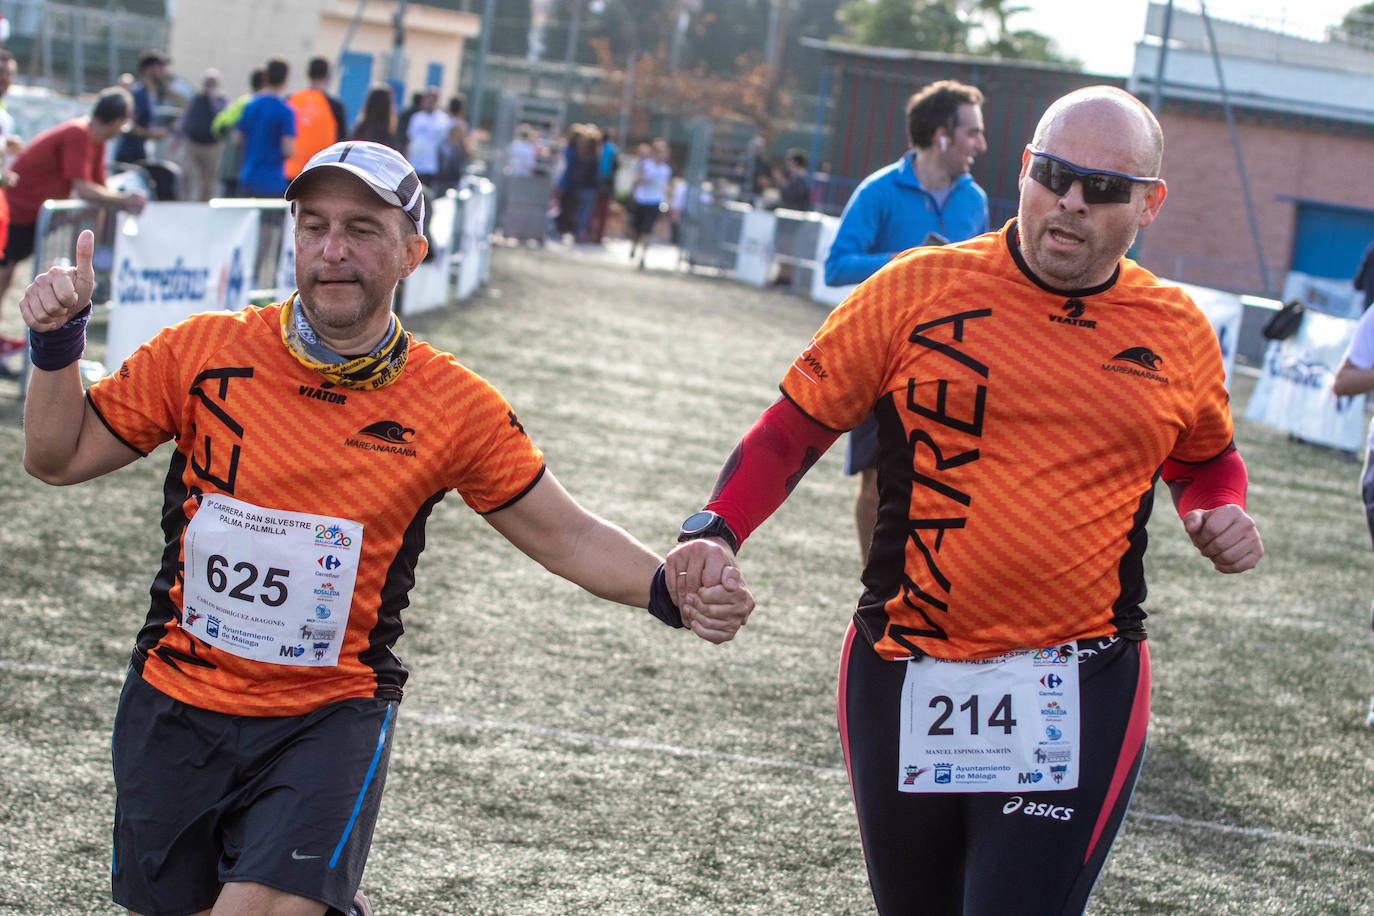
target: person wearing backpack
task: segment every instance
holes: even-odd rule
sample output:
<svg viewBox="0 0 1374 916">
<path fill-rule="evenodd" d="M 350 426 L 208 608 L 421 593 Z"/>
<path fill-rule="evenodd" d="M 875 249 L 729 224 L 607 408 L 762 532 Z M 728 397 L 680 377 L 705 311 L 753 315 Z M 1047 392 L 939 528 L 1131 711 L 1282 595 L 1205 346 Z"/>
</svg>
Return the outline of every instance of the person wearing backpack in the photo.
<svg viewBox="0 0 1374 916">
<path fill-rule="evenodd" d="M 346 113 L 341 101 L 331 96 L 325 91 L 329 78 L 329 63 L 322 56 L 310 59 L 307 71 L 310 87 L 293 93 L 286 101 L 295 114 L 297 132 L 294 153 L 286 162 L 287 179 L 292 179 L 302 171 L 305 165 L 314 154 L 347 137 L 347 122 Z"/>
<path fill-rule="evenodd" d="M 200 89 L 191 99 L 174 129 L 172 141 L 173 150 L 181 148 L 184 142 L 184 157 L 186 184 L 186 200 L 209 201 L 216 193 L 223 147 L 221 141 L 214 131 L 213 124 L 216 118 L 226 107 L 227 99 L 220 90 L 220 73 L 212 68 L 205 71 Z"/>
</svg>

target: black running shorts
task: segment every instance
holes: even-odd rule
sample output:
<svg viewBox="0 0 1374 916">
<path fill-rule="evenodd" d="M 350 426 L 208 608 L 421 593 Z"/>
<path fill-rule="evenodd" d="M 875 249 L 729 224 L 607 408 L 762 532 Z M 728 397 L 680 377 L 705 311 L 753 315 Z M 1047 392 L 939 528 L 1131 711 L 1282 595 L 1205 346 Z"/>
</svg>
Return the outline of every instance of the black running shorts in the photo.
<svg viewBox="0 0 1374 916">
<path fill-rule="evenodd" d="M 1128 805 L 1144 755 L 1149 708 L 1150 670 L 1146 643 L 1118 639 L 1086 640 L 1079 643 L 1081 757 L 1078 788 L 1072 790 L 943 794 L 914 794 L 897 791 L 900 696 L 908 663 L 882 660 L 850 624 L 839 676 L 838 718 L 870 883 L 879 913 L 888 916 L 959 914 L 963 916 L 1045 916 L 1082 913 Z"/>
<path fill-rule="evenodd" d="M 116 796 L 112 872 L 113 899 L 118 905 L 148 916 L 169 916 L 211 909 L 224 883 L 251 882 L 317 901 L 346 913 L 361 880 L 377 817 L 396 720 L 397 702 L 369 698 L 338 701 L 302 716 L 276 717 L 234 716 L 203 710 L 167 697 L 130 670 L 119 701 L 112 745 Z"/>
</svg>

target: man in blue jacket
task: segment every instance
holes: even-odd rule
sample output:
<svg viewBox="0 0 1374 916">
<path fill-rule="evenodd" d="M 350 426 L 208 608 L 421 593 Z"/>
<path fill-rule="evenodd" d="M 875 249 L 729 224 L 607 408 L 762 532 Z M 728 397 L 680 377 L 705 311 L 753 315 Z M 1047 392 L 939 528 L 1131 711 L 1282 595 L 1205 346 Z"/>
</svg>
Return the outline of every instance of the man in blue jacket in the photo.
<svg viewBox="0 0 1374 916">
<path fill-rule="evenodd" d="M 948 79 L 930 84 L 910 98 L 905 109 L 910 149 L 897 161 L 873 173 L 858 185 L 846 206 L 825 263 L 825 282 L 834 287 L 862 282 L 899 253 L 917 246 L 961 241 L 989 231 L 987 195 L 968 173 L 975 157 L 987 151 L 981 108 L 983 95 L 978 89 Z M 855 506 L 855 521 L 863 560 L 867 559 L 877 512 L 877 427 L 871 414 L 848 437 L 845 474 L 861 476 Z"/>
</svg>

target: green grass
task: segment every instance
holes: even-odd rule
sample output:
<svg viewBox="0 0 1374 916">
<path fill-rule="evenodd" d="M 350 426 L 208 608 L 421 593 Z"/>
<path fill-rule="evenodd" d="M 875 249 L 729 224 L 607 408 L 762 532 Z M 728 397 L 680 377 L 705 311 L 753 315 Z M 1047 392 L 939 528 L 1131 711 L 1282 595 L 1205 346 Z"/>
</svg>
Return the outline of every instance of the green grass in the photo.
<svg viewBox="0 0 1374 916">
<path fill-rule="evenodd" d="M 872 913 L 833 716 L 838 648 L 858 589 L 851 488 L 836 448 L 813 469 L 790 501 L 749 542 L 742 559 L 760 608 L 736 641 L 717 648 L 664 628 L 643 613 L 598 601 L 538 570 L 452 496 L 434 513 L 400 652 L 412 671 L 366 885 L 383 916 L 470 914 L 857 914 Z M 1251 504 L 1270 553 L 1254 573 L 1223 578 L 1191 550 L 1161 488 L 1149 556 L 1151 644 L 1155 681 L 1150 750 L 1131 811 L 1088 911 L 1094 914 L 1374 914 L 1374 736 L 1361 724 L 1374 670 L 1368 627 L 1370 549 L 1357 498 L 1358 464 L 1240 420 L 1237 434 L 1251 472 Z M 681 519 L 700 505 L 731 445 L 775 395 L 782 372 L 825 315 L 821 306 L 717 279 L 630 270 L 627 265 L 536 250 L 497 250 L 491 284 L 477 299 L 406 323 L 493 381 L 515 406 L 556 476 L 586 505 L 663 551 Z M 100 481 L 56 491 L 24 476 L 16 389 L 0 386 L 0 507 L 0 873 L 0 913 L 51 916 L 109 913 L 107 868 L 112 795 L 107 742 L 120 679 L 159 552 L 156 520 L 166 451 Z"/>
</svg>

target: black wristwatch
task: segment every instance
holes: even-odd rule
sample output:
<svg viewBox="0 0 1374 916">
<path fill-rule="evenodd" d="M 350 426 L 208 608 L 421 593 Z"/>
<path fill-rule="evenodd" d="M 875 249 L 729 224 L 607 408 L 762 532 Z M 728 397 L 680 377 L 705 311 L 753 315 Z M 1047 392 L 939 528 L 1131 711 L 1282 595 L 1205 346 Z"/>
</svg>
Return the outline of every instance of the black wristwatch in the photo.
<svg viewBox="0 0 1374 916">
<path fill-rule="evenodd" d="M 737 553 L 739 548 L 739 540 L 724 518 L 715 512 L 701 511 L 690 516 L 683 522 L 678 539 L 679 543 L 707 537 L 715 537 L 724 540 L 730 547 L 732 551 Z"/>
</svg>

